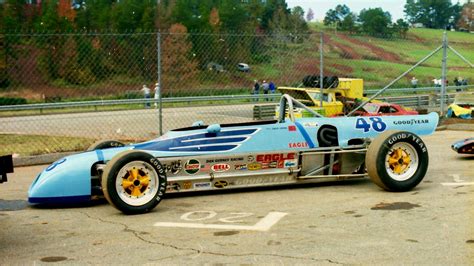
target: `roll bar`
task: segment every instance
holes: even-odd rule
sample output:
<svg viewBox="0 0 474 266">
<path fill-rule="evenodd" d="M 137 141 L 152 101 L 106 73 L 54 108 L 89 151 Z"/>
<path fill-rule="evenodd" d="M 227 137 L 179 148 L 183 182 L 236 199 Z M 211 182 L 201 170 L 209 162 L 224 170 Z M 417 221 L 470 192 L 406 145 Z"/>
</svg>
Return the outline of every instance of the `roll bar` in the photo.
<svg viewBox="0 0 474 266">
<path fill-rule="evenodd" d="M 280 100 L 279 109 L 279 115 L 278 122 L 282 123 L 283 122 L 285 121 L 286 115 L 286 111 L 288 108 L 288 116 L 293 123 L 295 121 L 294 110 L 294 106 L 305 109 L 305 110 L 318 117 L 324 117 L 324 116 L 316 112 L 294 98 L 287 94 L 283 94 Z"/>
</svg>

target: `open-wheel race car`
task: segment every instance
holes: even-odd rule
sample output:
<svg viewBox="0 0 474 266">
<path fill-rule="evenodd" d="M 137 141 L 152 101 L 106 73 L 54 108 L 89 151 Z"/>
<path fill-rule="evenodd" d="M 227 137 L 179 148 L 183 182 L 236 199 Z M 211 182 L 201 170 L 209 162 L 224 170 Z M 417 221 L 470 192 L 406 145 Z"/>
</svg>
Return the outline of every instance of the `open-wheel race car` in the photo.
<svg viewBox="0 0 474 266">
<path fill-rule="evenodd" d="M 65 157 L 51 164 L 38 175 L 29 189 L 29 203 L 34 204 L 63 204 L 90 201 L 94 196 L 103 194 L 109 203 L 126 214 L 144 213 L 153 209 L 167 193 L 295 184 L 331 180 L 342 180 L 369 176 L 374 183 L 388 191 L 408 191 L 418 185 L 425 176 L 428 165 L 428 150 L 419 136 L 433 133 L 438 123 L 438 115 L 434 113 L 426 115 L 370 117 L 314 117 L 295 119 L 292 107 L 304 108 L 316 116 L 321 116 L 314 111 L 287 95 L 283 95 L 280 102 L 280 114 L 277 120 L 232 124 L 214 124 L 209 126 L 196 123 L 191 127 L 172 130 L 157 139 L 142 143 L 126 145 L 113 141 L 101 142 L 89 151 Z"/>
</svg>

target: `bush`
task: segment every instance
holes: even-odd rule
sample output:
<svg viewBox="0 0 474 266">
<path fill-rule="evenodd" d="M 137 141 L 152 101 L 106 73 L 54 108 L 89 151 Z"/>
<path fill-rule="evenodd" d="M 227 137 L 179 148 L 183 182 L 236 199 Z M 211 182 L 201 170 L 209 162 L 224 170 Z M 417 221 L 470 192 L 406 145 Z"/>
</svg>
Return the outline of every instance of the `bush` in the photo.
<svg viewBox="0 0 474 266">
<path fill-rule="evenodd" d="M 28 101 L 24 98 L 14 98 L 4 97 L 0 97 L 0 106 L 5 105 L 15 105 L 26 104 L 27 102 Z"/>
</svg>

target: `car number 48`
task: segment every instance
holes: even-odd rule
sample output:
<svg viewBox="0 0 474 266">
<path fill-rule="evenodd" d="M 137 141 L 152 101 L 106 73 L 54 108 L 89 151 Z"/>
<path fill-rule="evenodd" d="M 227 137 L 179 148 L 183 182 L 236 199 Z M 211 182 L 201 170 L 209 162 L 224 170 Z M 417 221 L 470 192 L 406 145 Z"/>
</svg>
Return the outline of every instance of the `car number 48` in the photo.
<svg viewBox="0 0 474 266">
<path fill-rule="evenodd" d="M 364 132 L 368 132 L 371 130 L 373 130 L 377 132 L 381 132 L 385 130 L 387 127 L 386 123 L 379 117 L 371 117 L 367 119 L 365 118 L 357 118 L 355 128 L 363 130 Z"/>
</svg>

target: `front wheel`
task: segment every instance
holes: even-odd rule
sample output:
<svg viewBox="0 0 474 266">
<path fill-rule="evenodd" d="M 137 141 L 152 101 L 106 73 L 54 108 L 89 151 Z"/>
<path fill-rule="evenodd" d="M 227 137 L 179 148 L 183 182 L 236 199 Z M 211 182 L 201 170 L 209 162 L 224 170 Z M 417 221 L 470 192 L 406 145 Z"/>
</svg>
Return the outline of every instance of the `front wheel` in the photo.
<svg viewBox="0 0 474 266">
<path fill-rule="evenodd" d="M 104 195 L 108 202 L 121 211 L 126 214 L 139 214 L 148 212 L 158 205 L 166 191 L 167 180 L 165 172 L 160 162 L 155 157 L 148 153 L 140 151 L 131 150 L 120 153 L 113 158 L 106 166 L 103 173 L 101 183 Z"/>
<path fill-rule="evenodd" d="M 404 131 L 395 131 L 391 130 L 380 134 L 369 146 L 366 156 L 366 163 L 368 175 L 375 184 L 386 190 L 399 192 L 411 190 L 421 182 L 427 172 L 428 164 L 428 152 L 425 144 L 416 134 Z"/>
</svg>

